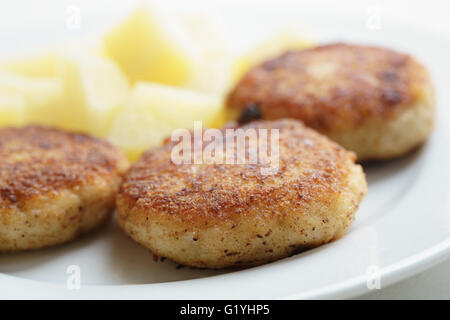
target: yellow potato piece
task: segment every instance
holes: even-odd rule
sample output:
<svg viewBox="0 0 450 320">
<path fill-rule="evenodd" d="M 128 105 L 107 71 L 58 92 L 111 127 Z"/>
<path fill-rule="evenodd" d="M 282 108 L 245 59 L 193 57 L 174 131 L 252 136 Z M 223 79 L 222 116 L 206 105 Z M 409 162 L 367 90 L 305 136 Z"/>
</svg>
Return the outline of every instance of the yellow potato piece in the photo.
<svg viewBox="0 0 450 320">
<path fill-rule="evenodd" d="M 111 60 L 105 57 L 98 55 L 89 53 L 85 54 L 81 53 L 67 53 L 61 57 L 57 67 L 57 75 L 61 80 L 63 84 L 63 91 L 64 103 L 58 116 L 58 123 L 62 128 L 84 132 L 102 137 L 106 135 L 115 112 L 123 103 L 128 96 L 129 88 L 128 83 L 124 75 L 118 66 Z"/>
<path fill-rule="evenodd" d="M 76 49 L 83 48 L 83 52 L 88 53 L 106 56 L 106 51 L 103 43 L 96 41 L 93 42 L 87 39 L 79 39 L 61 44 L 51 50 L 44 52 L 32 52 L 15 59 L 0 62 L 0 70 L 22 76 L 29 77 L 57 77 L 57 69 L 63 52 L 69 52 L 75 48 Z"/>
<path fill-rule="evenodd" d="M 223 125 L 222 99 L 216 95 L 210 95 L 174 87 L 151 83 L 137 83 L 133 90 L 127 104 L 119 110 L 114 120 L 108 137 L 111 142 L 120 147 L 126 152 L 131 161 L 136 160 L 142 152 L 150 147 L 161 144 L 164 138 L 169 137 L 175 129 L 184 128 L 193 128 L 195 120 L 201 120 L 204 128 Z"/>
<path fill-rule="evenodd" d="M 107 54 L 118 63 L 132 84 L 139 80 L 143 81 L 154 82 L 178 86 L 186 83 L 195 69 L 198 62 L 198 52 L 193 42 L 185 32 L 177 20 L 172 18 L 156 7 L 141 7 L 113 30 L 105 36 L 104 41 Z"/>
<path fill-rule="evenodd" d="M 281 31 L 258 45 L 237 59 L 234 65 L 232 73 L 234 81 L 238 80 L 251 68 L 264 61 L 275 57 L 289 50 L 300 50 L 315 46 L 315 42 L 298 32 L 296 28 L 292 27 Z"/>
<path fill-rule="evenodd" d="M 30 77 L 54 77 L 56 74 L 56 70 L 57 52 L 49 52 L 47 53 L 39 54 L 35 56 L 24 57 L 19 59 L 3 63 L 0 65 L 0 69 L 5 71 L 19 75 Z"/>
<path fill-rule="evenodd" d="M 221 22 L 220 18 L 212 15 L 194 14 L 185 14 L 182 18 L 183 26 L 198 48 L 201 58 L 191 77 L 188 80 L 185 87 L 204 92 L 214 94 L 225 94 L 229 87 L 231 82 L 231 71 L 232 55 L 229 42 L 229 38 L 225 27 Z"/>
<path fill-rule="evenodd" d="M 151 146 L 159 145 L 163 139 L 171 134 L 171 128 L 163 123 L 156 120 L 150 110 L 131 110 L 127 108 L 123 108 L 117 113 L 112 125 L 108 138 L 110 142 L 119 147 L 126 153 L 130 161 L 136 161 L 142 153 Z"/>
<path fill-rule="evenodd" d="M 53 126 L 57 125 L 57 118 L 60 108 L 62 100 L 62 82 L 55 78 L 30 78 L 4 72 L 0 72 L 0 97 L 3 97 L 5 107 L 10 109 L 13 107 L 6 107 L 8 104 L 20 106 L 19 108 L 25 108 L 26 112 L 21 122 Z M 21 117 L 22 111 L 16 111 L 17 116 Z M 18 102 L 21 98 L 22 102 Z"/>
<path fill-rule="evenodd" d="M 20 94 L 5 94 L 0 92 L 0 126 L 20 126 L 25 123 L 26 105 L 26 101 L 24 96 Z"/>
</svg>

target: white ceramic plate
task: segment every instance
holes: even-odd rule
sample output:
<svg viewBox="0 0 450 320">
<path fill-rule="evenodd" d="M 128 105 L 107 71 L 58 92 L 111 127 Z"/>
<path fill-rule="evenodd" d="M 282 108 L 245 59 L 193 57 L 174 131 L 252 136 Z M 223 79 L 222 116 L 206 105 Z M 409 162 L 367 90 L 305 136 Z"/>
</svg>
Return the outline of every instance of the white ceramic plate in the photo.
<svg viewBox="0 0 450 320">
<path fill-rule="evenodd" d="M 38 251 L 0 256 L 0 298 L 143 298 L 147 299 L 246 298 L 341 298 L 355 296 L 368 290 L 367 281 L 378 275 L 382 287 L 417 273 L 446 258 L 450 253 L 450 189 L 449 112 L 445 109 L 450 103 L 450 73 L 445 69 L 450 55 L 450 39 L 408 26 L 403 26 L 384 20 L 380 30 L 367 29 L 365 17 L 346 15 L 336 16 L 325 8 L 285 7 L 252 7 L 242 5 L 238 7 L 228 6 L 219 10 L 228 26 L 235 48 L 243 46 L 278 26 L 299 20 L 319 42 L 340 40 L 384 45 L 411 53 L 429 67 L 437 87 L 438 111 L 436 131 L 425 146 L 411 155 L 394 161 L 365 167 L 370 190 L 348 234 L 341 240 L 277 262 L 246 270 L 222 272 L 184 268 L 178 269 L 172 262 L 154 262 L 149 252 L 124 236 L 113 223 L 93 234 L 66 245 Z M 60 39 L 67 32 L 49 23 L 22 28 L 12 36 L 2 32 L 1 48 L 9 51 L 13 38 L 22 38 L 20 48 L 24 49 L 27 38 L 34 45 Z M 69 290 L 65 284 L 68 278 L 67 269 L 70 265 L 79 266 L 81 271 L 81 290 Z M 84 17 L 85 31 L 89 31 L 89 22 L 92 17 Z M 98 21 L 110 19 L 101 15 L 95 18 L 97 27 Z"/>
</svg>

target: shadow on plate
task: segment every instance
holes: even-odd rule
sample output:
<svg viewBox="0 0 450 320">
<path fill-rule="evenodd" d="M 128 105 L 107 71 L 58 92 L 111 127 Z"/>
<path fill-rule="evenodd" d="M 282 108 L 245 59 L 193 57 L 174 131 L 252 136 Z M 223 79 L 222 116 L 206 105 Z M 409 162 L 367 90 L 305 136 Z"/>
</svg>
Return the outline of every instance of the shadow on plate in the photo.
<svg viewBox="0 0 450 320">
<path fill-rule="evenodd" d="M 416 162 L 418 162 L 424 153 L 426 146 L 424 145 L 419 147 L 418 147 L 404 155 L 397 158 L 392 159 L 383 161 L 370 161 L 362 164 L 366 177 L 369 186 L 378 182 L 387 178 L 392 177 L 406 169 L 411 165 Z"/>
<path fill-rule="evenodd" d="M 35 268 L 48 263 L 55 259 L 69 254 L 74 251 L 78 251 L 86 249 L 94 242 L 98 240 L 106 232 L 107 226 L 103 226 L 93 232 L 83 235 L 76 239 L 68 243 L 40 249 L 27 251 L 0 254 L 0 272 L 9 273 L 24 271 Z"/>
<path fill-rule="evenodd" d="M 202 269 L 192 268 L 179 265 L 167 259 L 158 259 L 153 256 L 149 250 L 130 239 L 115 224 L 111 226 L 114 230 L 110 233 L 108 258 L 111 271 L 118 277 L 117 281 L 130 284 L 139 284 L 165 282 L 194 279 L 217 275 L 233 271 L 231 270 L 225 271 Z"/>
</svg>

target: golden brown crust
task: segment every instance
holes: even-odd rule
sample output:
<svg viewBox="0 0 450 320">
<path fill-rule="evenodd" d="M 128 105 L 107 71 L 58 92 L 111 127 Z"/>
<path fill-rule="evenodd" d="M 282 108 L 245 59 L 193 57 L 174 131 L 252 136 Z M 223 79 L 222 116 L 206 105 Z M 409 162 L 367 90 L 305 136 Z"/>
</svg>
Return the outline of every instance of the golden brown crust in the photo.
<svg viewBox="0 0 450 320">
<path fill-rule="evenodd" d="M 56 129 L 34 126 L 29 126 L 22 128 L 0 128 L 0 208 L 7 208 L 12 206 L 23 207 L 30 199 L 50 194 L 54 194 L 63 189 L 73 188 L 82 184 L 87 184 L 95 179 L 103 177 L 115 177 L 126 169 L 127 163 L 122 154 L 115 148 L 107 142 L 81 134 L 64 132 Z"/>
<path fill-rule="evenodd" d="M 218 223 L 235 219 L 253 205 L 270 208 L 276 202 L 289 201 L 283 205 L 297 208 L 306 207 L 313 201 L 326 201 L 334 194 L 338 194 L 355 158 L 354 154 L 345 150 L 324 137 L 305 127 L 299 120 L 281 120 L 277 121 L 256 121 L 242 127 L 244 130 L 248 128 L 271 128 L 280 130 L 280 159 L 278 172 L 274 175 L 261 175 L 261 165 L 233 165 L 221 164 L 175 165 L 171 160 L 171 150 L 174 144 L 168 143 L 161 147 L 149 150 L 129 170 L 119 193 L 119 201 L 128 207 L 151 214 L 169 215 L 188 227 L 193 224 L 201 226 L 214 221 Z"/>
<path fill-rule="evenodd" d="M 240 267 L 252 266 L 276 260 L 339 238 L 343 235 L 352 222 L 358 206 L 366 192 L 366 183 L 361 167 L 354 164 L 355 156 L 316 132 L 307 128 L 299 120 L 280 120 L 276 121 L 255 121 L 241 128 L 279 129 L 279 170 L 273 175 L 264 175 L 261 169 L 264 165 L 260 163 L 244 165 L 228 164 L 193 164 L 177 165 L 171 162 L 171 150 L 174 144 L 170 142 L 161 147 L 149 150 L 128 172 L 117 197 L 118 221 L 121 228 L 134 240 L 150 249 L 153 254 L 166 257 L 179 263 L 197 267 L 220 268 L 235 266 Z M 261 138 L 252 136 L 251 142 Z M 230 142 L 224 138 L 225 146 Z"/>
<path fill-rule="evenodd" d="M 340 131 L 363 124 L 368 119 L 390 119 L 402 111 L 411 107 L 423 97 L 423 88 L 428 86 L 429 78 L 427 70 L 410 56 L 387 49 L 368 46 L 335 43 L 301 51 L 288 52 L 277 58 L 265 62 L 249 71 L 240 81 L 228 96 L 227 106 L 234 114 L 238 114 L 249 105 L 253 103 L 259 104 L 263 119 L 275 119 L 289 117 L 300 119 L 307 125 L 324 133 Z"/>
</svg>

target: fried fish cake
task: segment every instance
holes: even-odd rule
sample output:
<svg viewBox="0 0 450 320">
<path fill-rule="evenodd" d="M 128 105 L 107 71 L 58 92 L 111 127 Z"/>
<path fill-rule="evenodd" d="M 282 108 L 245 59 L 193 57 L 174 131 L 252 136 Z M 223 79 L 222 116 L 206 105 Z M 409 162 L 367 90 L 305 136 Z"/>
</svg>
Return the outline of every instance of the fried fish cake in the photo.
<svg viewBox="0 0 450 320">
<path fill-rule="evenodd" d="M 0 128 L 0 252 L 6 252 L 40 248 L 66 242 L 97 227 L 107 220 L 115 206 L 115 196 L 121 181 L 121 175 L 129 165 L 123 154 L 107 142 L 81 134 L 69 133 L 54 129 L 36 126 L 29 126 L 22 128 Z"/>
<path fill-rule="evenodd" d="M 355 155 L 339 146 L 325 137 L 306 127 L 299 120 L 279 120 L 275 121 L 256 121 L 242 127 L 245 133 L 250 130 L 268 129 L 268 133 L 278 130 L 278 166 L 273 166 L 275 158 L 268 164 L 263 161 L 240 164 L 227 164 L 219 158 L 215 162 L 195 164 L 175 164 L 171 157 L 176 144 L 171 142 L 148 151 L 128 171 L 117 197 L 118 221 L 125 233 L 156 255 L 165 257 L 184 265 L 206 268 L 243 267 L 258 265 L 286 257 L 309 248 L 315 247 L 342 237 L 352 222 L 356 210 L 366 192 L 366 181 L 361 166 L 354 163 Z M 245 146 L 245 154 L 250 153 L 250 146 L 259 145 L 262 139 L 267 142 L 270 155 L 276 150 L 276 141 L 268 136 L 248 134 L 248 142 Z M 234 138 L 224 135 L 222 139 L 213 142 L 226 146 Z M 234 143 L 233 150 L 237 154 L 238 143 Z M 202 150 L 195 149 L 194 157 Z M 265 172 L 269 167 L 275 170 Z"/>
<path fill-rule="evenodd" d="M 403 155 L 426 140 L 433 128 L 435 108 L 434 89 L 427 69 L 412 57 L 388 49 L 366 46 L 335 43 L 301 51 L 289 52 L 263 63 L 249 71 L 232 90 L 227 99 L 227 106 L 230 118 L 236 118 L 249 112 L 246 108 L 259 108 L 262 119 L 296 118 L 302 120 L 306 125 L 319 131 L 346 148 L 355 152 L 360 161 L 371 159 L 386 159 Z"/>
</svg>

